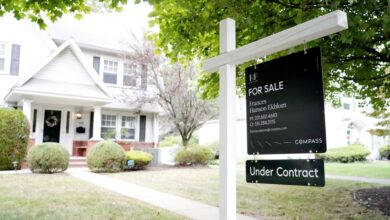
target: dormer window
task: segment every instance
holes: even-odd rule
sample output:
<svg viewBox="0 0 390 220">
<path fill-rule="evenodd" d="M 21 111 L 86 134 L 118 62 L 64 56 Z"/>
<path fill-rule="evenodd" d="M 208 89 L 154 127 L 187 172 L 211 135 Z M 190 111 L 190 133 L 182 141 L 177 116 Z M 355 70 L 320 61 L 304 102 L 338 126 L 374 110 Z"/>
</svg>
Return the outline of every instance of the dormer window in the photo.
<svg viewBox="0 0 390 220">
<path fill-rule="evenodd" d="M 105 83 L 112 84 L 116 85 L 117 84 L 118 66 L 118 62 L 116 61 L 108 60 L 104 60 L 103 75 L 103 80 Z"/>
</svg>

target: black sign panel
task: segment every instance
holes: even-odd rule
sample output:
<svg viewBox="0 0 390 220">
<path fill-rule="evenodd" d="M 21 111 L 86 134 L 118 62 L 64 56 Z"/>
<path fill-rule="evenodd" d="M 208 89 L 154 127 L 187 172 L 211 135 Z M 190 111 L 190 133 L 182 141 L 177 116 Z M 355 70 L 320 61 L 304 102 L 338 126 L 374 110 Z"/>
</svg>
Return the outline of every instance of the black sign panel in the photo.
<svg viewBox="0 0 390 220">
<path fill-rule="evenodd" d="M 314 186 L 321 187 L 325 185 L 324 168 L 324 161 L 319 159 L 313 160 L 250 160 L 246 161 L 246 181 L 249 183 L 263 183 L 274 184 L 297 185 Z"/>
<path fill-rule="evenodd" d="M 326 152 L 325 118 L 324 113 L 324 102 L 323 85 L 320 47 L 315 47 L 304 52 L 300 52 L 254 66 L 246 68 L 246 93 L 247 127 L 247 146 L 248 154 L 276 154 L 293 153 Z"/>
</svg>

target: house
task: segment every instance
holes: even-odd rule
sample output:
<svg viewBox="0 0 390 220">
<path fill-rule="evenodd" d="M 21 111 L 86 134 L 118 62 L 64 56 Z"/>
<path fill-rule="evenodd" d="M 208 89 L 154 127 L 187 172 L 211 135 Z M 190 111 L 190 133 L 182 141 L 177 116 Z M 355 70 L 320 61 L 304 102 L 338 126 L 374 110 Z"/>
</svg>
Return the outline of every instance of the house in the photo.
<svg viewBox="0 0 390 220">
<path fill-rule="evenodd" d="M 69 36 L 58 31 L 68 31 L 69 27 L 62 27 L 50 28 L 46 31 L 40 30 L 37 25 L 25 20 L 17 21 L 12 16 L 4 15 L 0 20 L 0 107 L 11 107 L 22 109 L 31 124 L 30 145 L 46 142 L 57 142 L 65 146 L 72 156 L 84 156 L 93 144 L 103 139 L 114 139 L 126 149 L 143 147 L 152 148 L 158 146 L 158 116 L 161 110 L 157 105 L 150 103 L 137 103 L 135 97 L 141 94 L 154 94 L 156 90 L 147 79 L 147 66 L 129 62 L 122 59 L 123 49 L 116 48 L 104 42 L 99 43 L 99 36 L 87 36 L 82 39 L 77 36 Z M 86 42 L 85 39 L 98 39 Z M 129 103 L 122 100 L 134 100 Z"/>
</svg>

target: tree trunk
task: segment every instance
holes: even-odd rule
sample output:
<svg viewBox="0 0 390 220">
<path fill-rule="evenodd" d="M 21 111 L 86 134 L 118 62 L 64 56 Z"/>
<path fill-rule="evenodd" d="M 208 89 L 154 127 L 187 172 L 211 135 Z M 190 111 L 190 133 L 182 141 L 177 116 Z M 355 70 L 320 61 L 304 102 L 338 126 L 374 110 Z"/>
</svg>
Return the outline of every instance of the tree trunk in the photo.
<svg viewBox="0 0 390 220">
<path fill-rule="evenodd" d="M 183 146 L 186 150 L 187 148 L 187 144 L 188 146 L 189 139 L 186 138 L 182 136 L 182 140 Z"/>
</svg>

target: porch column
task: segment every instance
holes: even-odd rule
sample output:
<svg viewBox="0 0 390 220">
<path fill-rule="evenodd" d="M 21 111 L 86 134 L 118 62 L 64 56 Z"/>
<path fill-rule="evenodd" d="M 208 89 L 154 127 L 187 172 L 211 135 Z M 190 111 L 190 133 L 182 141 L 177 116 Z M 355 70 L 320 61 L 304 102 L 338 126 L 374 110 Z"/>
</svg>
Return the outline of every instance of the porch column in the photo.
<svg viewBox="0 0 390 220">
<path fill-rule="evenodd" d="M 22 104 L 23 112 L 28 120 L 31 125 L 31 113 L 32 107 L 31 109 L 32 100 L 23 99 Z"/>
<path fill-rule="evenodd" d="M 101 135 L 101 107 L 99 106 L 95 106 L 94 108 L 94 112 L 93 129 L 93 138 L 92 136 L 91 140 L 102 140 Z"/>
<path fill-rule="evenodd" d="M 158 113 L 156 114 L 154 114 L 153 119 L 153 136 L 154 148 L 157 148 L 158 147 L 159 137 L 159 128 L 158 117 Z"/>
</svg>

